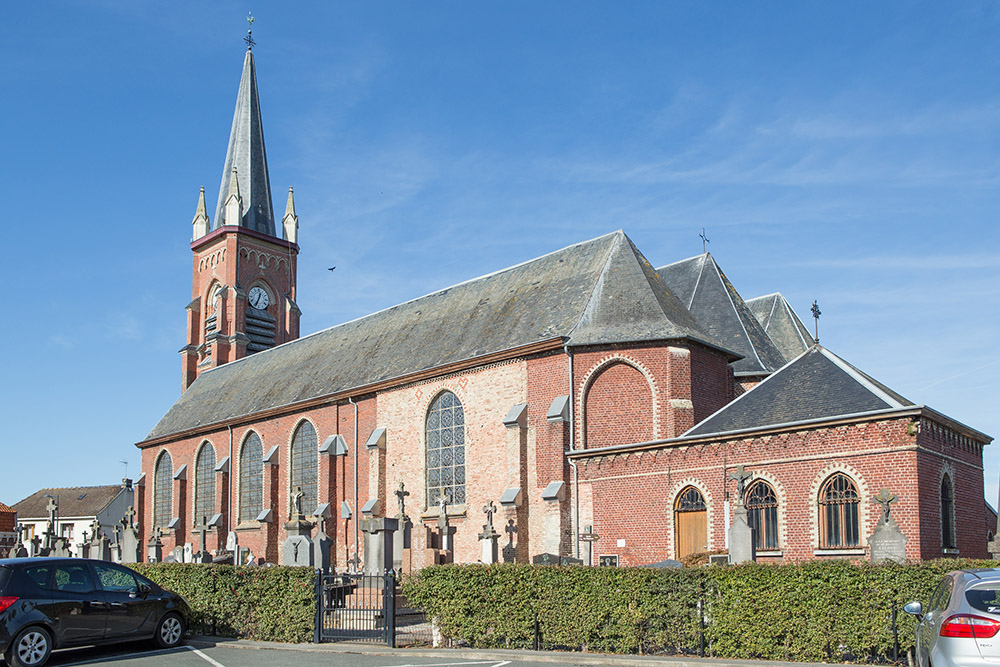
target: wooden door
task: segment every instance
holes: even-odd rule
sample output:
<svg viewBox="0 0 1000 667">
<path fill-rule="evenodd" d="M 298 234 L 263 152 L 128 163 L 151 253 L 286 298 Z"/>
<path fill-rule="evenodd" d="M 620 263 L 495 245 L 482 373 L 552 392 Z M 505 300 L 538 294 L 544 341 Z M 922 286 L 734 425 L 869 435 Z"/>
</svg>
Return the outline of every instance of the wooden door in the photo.
<svg viewBox="0 0 1000 667">
<path fill-rule="evenodd" d="M 702 494 L 694 487 L 686 487 L 679 495 L 675 504 L 675 532 L 676 556 L 679 560 L 688 554 L 707 551 L 707 510 Z"/>
</svg>

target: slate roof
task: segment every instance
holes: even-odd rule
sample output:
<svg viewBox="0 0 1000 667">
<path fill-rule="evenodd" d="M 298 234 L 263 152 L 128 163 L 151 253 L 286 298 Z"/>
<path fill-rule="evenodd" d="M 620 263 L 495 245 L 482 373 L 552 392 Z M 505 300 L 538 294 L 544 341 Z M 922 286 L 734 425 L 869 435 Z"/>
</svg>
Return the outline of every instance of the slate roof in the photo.
<svg viewBox="0 0 1000 667">
<path fill-rule="evenodd" d="M 47 507 L 49 500 L 45 495 L 59 496 L 59 517 L 88 517 L 95 516 L 106 507 L 123 489 L 122 484 L 117 485 L 53 488 L 44 488 L 15 504 L 13 508 L 18 514 L 20 521 L 48 517 Z"/>
<path fill-rule="evenodd" d="M 627 236 L 618 231 L 431 294 L 206 371 L 199 376 L 147 436 L 147 440 L 405 376 L 409 374 L 561 337 L 570 346 L 689 338 L 734 355 L 704 331 L 667 287 Z"/>
<path fill-rule="evenodd" d="M 786 359 L 765 332 L 726 276 L 721 270 L 710 253 L 706 253 L 662 267 L 657 271 L 668 287 L 673 290 L 695 318 L 711 336 L 725 346 L 744 357 L 732 364 L 736 376 L 761 375 L 772 373 L 786 363 Z"/>
<path fill-rule="evenodd" d="M 830 419 L 878 411 L 914 407 L 913 403 L 867 375 L 820 345 L 815 345 L 756 386 L 686 432 L 683 437 L 720 434 L 823 419 Z"/>
<path fill-rule="evenodd" d="M 248 50 L 245 57 L 223 172 L 213 229 L 226 225 L 242 226 L 272 236 L 276 236 L 272 201 L 260 110 L 253 54 Z M 228 197 L 234 167 L 236 169 L 240 195 L 243 203 L 243 218 L 239 221 L 229 221 L 225 219 L 225 203 Z"/>
<path fill-rule="evenodd" d="M 790 361 L 809 348 L 813 343 L 813 337 L 780 292 L 747 300 L 746 304 L 786 360 Z"/>
</svg>

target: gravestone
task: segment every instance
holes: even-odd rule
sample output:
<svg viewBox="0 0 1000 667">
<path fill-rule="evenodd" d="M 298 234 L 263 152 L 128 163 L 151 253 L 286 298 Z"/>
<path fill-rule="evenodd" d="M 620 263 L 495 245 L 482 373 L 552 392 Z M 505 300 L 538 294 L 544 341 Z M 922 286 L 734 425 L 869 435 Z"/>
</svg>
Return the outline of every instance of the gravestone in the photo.
<svg viewBox="0 0 1000 667">
<path fill-rule="evenodd" d="M 181 563 L 185 562 L 184 559 L 184 545 L 177 545 L 170 554 L 173 559 L 172 563 L 173 562 Z"/>
<path fill-rule="evenodd" d="M 439 505 L 439 514 L 437 523 L 439 547 L 441 551 L 447 552 L 448 556 L 454 551 L 454 535 L 456 528 L 450 525 L 447 510 L 447 500 L 446 495 L 442 492 Z"/>
<path fill-rule="evenodd" d="M 364 574 L 379 575 L 393 568 L 393 536 L 398 527 L 398 520 L 390 518 L 374 517 L 364 519 L 360 522 L 361 528 L 365 535 L 364 552 Z"/>
<path fill-rule="evenodd" d="M 194 531 L 199 534 L 200 548 L 198 552 L 193 554 L 191 562 L 200 563 L 204 564 L 213 562 L 213 557 L 207 545 L 207 533 L 213 528 L 207 522 L 204 516 L 202 522 Z"/>
<path fill-rule="evenodd" d="M 90 557 L 91 546 L 87 531 L 82 531 L 82 542 L 78 546 L 78 552 L 81 558 L 89 559 Z"/>
<path fill-rule="evenodd" d="M 728 541 L 729 545 L 727 563 L 732 564 L 755 561 L 756 553 L 753 532 L 748 522 L 748 513 L 744 501 L 746 482 L 753 476 L 744 470 L 742 463 L 727 476 L 737 482 L 736 505 L 732 522 L 728 530 Z"/>
<path fill-rule="evenodd" d="M 236 532 L 230 531 L 227 536 L 226 549 L 227 551 L 235 553 L 238 551 L 238 536 Z"/>
<path fill-rule="evenodd" d="M 282 565 L 289 566 L 304 566 L 313 567 L 314 563 L 312 545 L 307 535 L 291 535 L 284 541 L 282 551 Z"/>
<path fill-rule="evenodd" d="M 878 496 L 873 497 L 873 501 L 881 505 L 881 516 L 876 526 L 868 540 L 871 562 L 878 562 L 887 560 L 902 563 L 906 561 L 905 547 L 908 540 L 892 516 L 890 507 L 891 503 L 897 500 L 897 496 L 886 488 L 882 488 Z"/>
<path fill-rule="evenodd" d="M 141 561 L 141 554 L 137 527 L 131 522 L 134 515 L 134 510 L 131 506 L 123 522 L 121 557 L 121 563 L 136 563 Z"/>
<path fill-rule="evenodd" d="M 194 563 L 194 551 L 192 543 L 185 543 L 183 549 L 182 562 L 187 563 Z"/>
<path fill-rule="evenodd" d="M 497 511 L 492 499 L 487 505 L 483 507 L 483 511 L 487 518 L 487 523 L 483 525 L 483 532 L 477 536 L 481 543 L 481 561 L 485 564 L 492 564 L 498 562 L 498 543 L 499 533 L 496 532 L 493 525 L 493 514 Z"/>
<path fill-rule="evenodd" d="M 312 538 L 313 562 L 315 568 L 323 570 L 325 572 L 329 571 L 331 562 L 330 552 L 334 541 L 326 534 L 324 529 L 325 517 L 322 515 L 317 515 L 317 534 Z"/>
<path fill-rule="evenodd" d="M 560 564 L 560 558 L 558 555 L 549 553 L 536 554 L 532 559 L 532 565 L 556 565 Z"/>
<path fill-rule="evenodd" d="M 160 538 L 162 534 L 158 527 L 151 537 L 147 544 L 147 554 L 148 562 L 161 562 L 163 559 L 163 545 Z"/>
<path fill-rule="evenodd" d="M 393 569 L 397 572 L 402 572 L 404 568 L 404 551 L 411 548 L 412 523 L 405 512 L 405 498 L 411 494 L 405 490 L 404 482 L 400 482 L 398 490 L 393 493 L 397 496 L 398 506 L 398 513 L 396 517 L 398 524 L 393 540 Z M 409 570 L 408 562 L 405 570 Z"/>
</svg>

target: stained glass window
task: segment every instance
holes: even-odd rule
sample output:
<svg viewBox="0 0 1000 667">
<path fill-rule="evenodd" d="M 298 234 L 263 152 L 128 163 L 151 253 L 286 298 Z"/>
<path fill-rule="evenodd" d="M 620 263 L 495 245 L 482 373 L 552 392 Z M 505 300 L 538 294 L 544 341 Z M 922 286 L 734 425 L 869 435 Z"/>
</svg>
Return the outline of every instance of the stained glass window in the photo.
<svg viewBox="0 0 1000 667">
<path fill-rule="evenodd" d="M 260 438 L 255 432 L 251 431 L 245 440 L 240 452 L 239 485 L 239 522 L 246 522 L 255 520 L 262 510 L 262 483 L 263 479 L 262 456 L 262 443 Z"/>
<path fill-rule="evenodd" d="M 164 450 L 160 455 L 155 466 L 154 475 L 154 512 L 153 521 L 154 527 L 166 528 L 172 519 L 172 481 L 173 473 L 171 456 Z"/>
<path fill-rule="evenodd" d="M 703 496 L 697 488 L 692 486 L 684 489 L 676 502 L 676 511 L 681 512 L 706 511 L 706 505 Z"/>
<path fill-rule="evenodd" d="M 318 452 L 317 436 L 314 427 L 308 421 L 304 421 L 297 429 L 293 439 L 291 451 L 291 476 L 290 497 L 296 493 L 296 489 L 300 487 L 304 495 L 302 499 L 302 508 L 304 513 L 311 513 L 317 506 Z M 291 500 L 289 506 L 291 511 Z"/>
<path fill-rule="evenodd" d="M 211 518 L 215 511 L 215 498 L 216 494 L 215 473 L 216 458 L 214 449 L 210 443 L 206 441 L 200 449 L 196 460 L 195 479 L 195 511 L 193 519 L 193 525 L 199 525 Z"/>
<path fill-rule="evenodd" d="M 427 502 L 429 507 L 437 506 L 443 493 L 449 504 L 462 504 L 466 503 L 465 474 L 465 428 L 464 409 L 458 397 L 450 392 L 443 392 L 434 399 L 428 411 L 425 428 L 426 438 L 426 474 Z"/>
<path fill-rule="evenodd" d="M 776 495 L 773 488 L 766 482 L 758 480 L 752 483 L 747 489 L 745 501 L 748 513 L 748 521 L 753 533 L 757 550 L 774 550 L 778 548 L 778 504 Z"/>
<path fill-rule="evenodd" d="M 836 473 L 826 481 L 820 491 L 819 498 L 820 548 L 839 548 L 856 547 L 860 545 L 859 519 L 859 496 L 854 482 L 844 473 Z"/>
<path fill-rule="evenodd" d="M 948 474 L 943 476 L 941 487 L 941 514 L 942 536 L 942 548 L 955 548 L 954 511 L 954 497 L 952 483 Z"/>
</svg>

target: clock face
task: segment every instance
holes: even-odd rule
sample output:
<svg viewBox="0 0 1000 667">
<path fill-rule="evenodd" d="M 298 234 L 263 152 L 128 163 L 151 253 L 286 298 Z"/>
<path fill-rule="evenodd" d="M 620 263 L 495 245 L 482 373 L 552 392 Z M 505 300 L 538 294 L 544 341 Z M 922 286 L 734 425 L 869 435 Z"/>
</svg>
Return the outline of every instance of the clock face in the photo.
<svg viewBox="0 0 1000 667">
<path fill-rule="evenodd" d="M 251 306 L 257 309 L 262 310 L 266 309 L 270 302 L 268 294 L 264 289 L 258 286 L 254 286 L 249 292 L 249 301 Z"/>
</svg>

